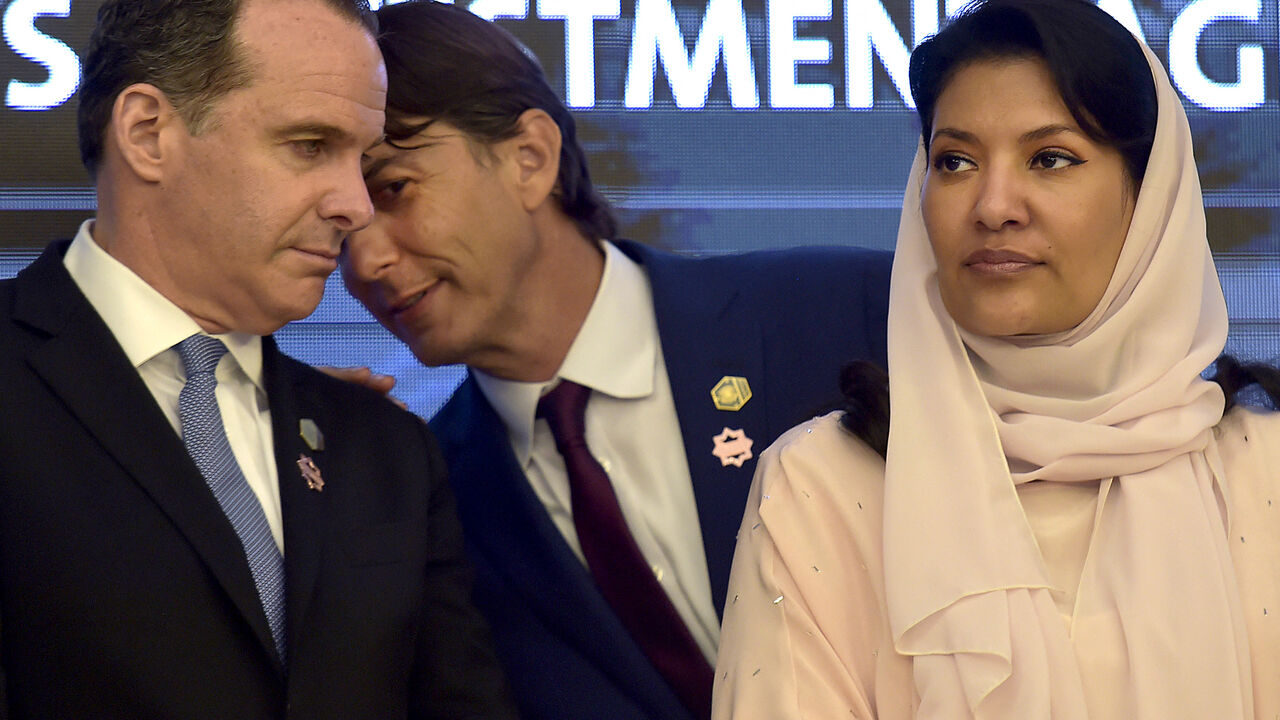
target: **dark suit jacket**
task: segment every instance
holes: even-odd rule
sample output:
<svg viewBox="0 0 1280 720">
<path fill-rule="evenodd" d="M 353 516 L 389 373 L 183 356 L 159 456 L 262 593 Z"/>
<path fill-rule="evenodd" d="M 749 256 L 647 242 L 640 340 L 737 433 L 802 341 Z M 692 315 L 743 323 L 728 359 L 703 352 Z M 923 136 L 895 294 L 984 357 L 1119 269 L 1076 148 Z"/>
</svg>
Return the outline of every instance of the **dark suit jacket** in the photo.
<svg viewBox="0 0 1280 720">
<path fill-rule="evenodd" d="M 59 243 L 0 290 L 0 718 L 217 719 L 514 718 L 484 622 L 469 604 L 470 582 L 452 497 L 435 443 L 421 422 L 365 389 L 334 381 L 281 354 L 269 338 L 264 340 L 264 372 L 271 409 L 284 524 L 289 668 L 280 666 L 239 539 L 167 420 L 115 339 L 61 265 L 66 245 Z M 301 453 L 312 457 L 323 473 L 323 492 L 309 491 L 296 463 Z M 312 418 L 325 435 L 324 451 L 311 451 L 298 435 L 301 418 Z"/>
<path fill-rule="evenodd" d="M 652 286 L 659 332 L 693 483 L 715 606 L 722 613 L 734 544 L 755 465 L 754 458 L 740 467 L 726 466 L 712 454 L 712 438 L 726 427 L 745 430 L 757 455 L 788 427 L 839 404 L 838 370 L 852 359 L 865 358 L 884 364 L 890 254 L 849 248 L 813 248 L 698 259 L 684 258 L 623 241 L 619 246 L 645 268 Z M 518 467 L 501 421 L 470 376 L 432 422 L 448 462 L 471 557 L 477 569 L 476 601 L 490 621 L 523 715 L 532 720 L 684 720 L 691 716 L 625 630 L 561 536 Z M 746 377 L 753 397 L 737 412 L 715 409 L 711 389 L 724 375 Z"/>
</svg>

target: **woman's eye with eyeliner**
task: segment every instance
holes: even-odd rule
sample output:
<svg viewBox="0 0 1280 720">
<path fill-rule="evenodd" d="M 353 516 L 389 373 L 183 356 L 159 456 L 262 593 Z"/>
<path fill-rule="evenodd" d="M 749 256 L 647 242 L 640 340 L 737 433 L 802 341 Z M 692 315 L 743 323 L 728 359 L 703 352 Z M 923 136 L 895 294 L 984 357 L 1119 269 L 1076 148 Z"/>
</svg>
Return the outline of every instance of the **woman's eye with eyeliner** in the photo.
<svg viewBox="0 0 1280 720">
<path fill-rule="evenodd" d="M 1032 161 L 1032 166 L 1037 169 L 1054 170 L 1082 164 L 1083 161 L 1069 154 L 1059 151 L 1050 151 L 1037 154 Z"/>
<path fill-rule="evenodd" d="M 969 168 L 973 166 L 973 162 L 959 155 L 952 153 L 945 153 L 940 155 L 933 163 L 935 168 L 940 171 L 951 173 L 958 172 Z"/>
</svg>

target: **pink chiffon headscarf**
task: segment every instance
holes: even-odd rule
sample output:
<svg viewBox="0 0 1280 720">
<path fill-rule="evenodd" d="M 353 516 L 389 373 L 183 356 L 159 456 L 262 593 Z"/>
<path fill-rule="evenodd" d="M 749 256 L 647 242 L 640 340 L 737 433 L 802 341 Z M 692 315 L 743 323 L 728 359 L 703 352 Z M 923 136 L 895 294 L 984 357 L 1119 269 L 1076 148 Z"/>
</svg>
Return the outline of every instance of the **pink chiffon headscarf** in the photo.
<svg viewBox="0 0 1280 720">
<path fill-rule="evenodd" d="M 884 536 L 886 599 L 896 650 L 912 657 L 921 719 L 999 718 L 1072 720 L 1078 718 L 1251 718 L 1252 695 L 1245 629 L 1226 534 L 1227 519 L 1212 429 L 1222 416 L 1224 400 L 1220 387 L 1199 377 L 1225 346 L 1227 312 L 1207 241 L 1202 200 L 1186 115 L 1158 59 L 1144 46 L 1159 95 L 1157 132 L 1128 233 L 1109 285 L 1096 308 L 1080 325 L 1062 334 L 1009 340 L 976 336 L 959 329 L 941 303 L 934 259 L 922 220 L 920 194 L 927 163 L 919 151 L 905 193 L 891 288 L 889 339 L 892 413 L 886 472 Z M 1055 608 L 1044 562 L 1017 495 L 1016 485 L 1037 480 L 1099 483 L 1098 509 L 1070 623 Z"/>
</svg>

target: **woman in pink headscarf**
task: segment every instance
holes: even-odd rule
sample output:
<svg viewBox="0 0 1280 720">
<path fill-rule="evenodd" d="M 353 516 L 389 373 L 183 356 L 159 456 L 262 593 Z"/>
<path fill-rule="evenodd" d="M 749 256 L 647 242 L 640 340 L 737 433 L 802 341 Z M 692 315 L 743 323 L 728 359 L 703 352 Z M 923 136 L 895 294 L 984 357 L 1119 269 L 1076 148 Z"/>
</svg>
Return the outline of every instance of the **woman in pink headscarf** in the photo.
<svg viewBox="0 0 1280 720">
<path fill-rule="evenodd" d="M 1275 369 L 1230 367 L 1234 380 L 1214 383 L 1200 377 L 1225 346 L 1228 317 L 1206 237 L 1203 207 L 1186 115 L 1159 61 L 1108 14 L 1084 0 L 993 0 L 970 7 L 911 56 L 911 85 L 922 123 L 922 142 L 905 195 L 891 288 L 888 394 L 864 368 L 844 378 L 854 411 L 815 419 L 783 435 L 761 459 L 735 557 L 716 678 L 714 718 L 775 720 L 795 718 L 1223 719 L 1280 717 L 1280 414 L 1225 408 L 1240 384 L 1259 379 L 1280 390 Z"/>
</svg>

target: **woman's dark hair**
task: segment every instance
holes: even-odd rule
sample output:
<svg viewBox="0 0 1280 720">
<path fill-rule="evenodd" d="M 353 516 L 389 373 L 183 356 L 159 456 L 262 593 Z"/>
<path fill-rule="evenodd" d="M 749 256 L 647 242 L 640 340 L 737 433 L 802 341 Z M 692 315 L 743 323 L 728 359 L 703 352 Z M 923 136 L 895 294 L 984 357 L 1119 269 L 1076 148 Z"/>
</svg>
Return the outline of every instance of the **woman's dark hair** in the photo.
<svg viewBox="0 0 1280 720">
<path fill-rule="evenodd" d="M 886 456 L 889 431 L 890 405 L 888 376 L 884 369 L 868 361 L 860 360 L 849 363 L 842 369 L 840 379 L 840 390 L 845 399 L 844 412 L 840 419 L 842 426 L 864 442 L 882 457 Z"/>
<path fill-rule="evenodd" d="M 519 118 L 525 111 L 536 108 L 545 111 L 558 125 L 562 140 L 556 196 L 563 211 L 587 237 L 605 239 L 617 236 L 617 223 L 608 204 L 591 183 L 585 152 L 578 142 L 574 118 L 550 86 L 538 61 L 521 43 L 503 29 L 458 6 L 423 0 L 383 6 L 376 12 L 382 33 L 379 42 L 388 73 L 387 115 L 386 132 L 391 145 L 409 139 L 436 121 L 443 121 L 463 131 L 470 139 L 486 146 L 516 136 Z"/>
<path fill-rule="evenodd" d="M 1130 180 L 1135 188 L 1141 185 L 1153 143 L 1158 113 L 1156 91 L 1152 74 L 1140 43 L 1116 20 L 1088 0 L 990 0 L 968 4 L 942 31 L 920 44 L 911 55 L 909 70 L 910 87 L 921 123 L 923 144 L 928 150 L 937 101 L 958 70 L 974 62 L 995 59 L 1033 57 L 1042 60 L 1055 80 L 1060 95 L 1079 127 L 1093 140 L 1118 150 L 1123 155 Z"/>
<path fill-rule="evenodd" d="M 1217 359 L 1214 366 L 1214 373 L 1210 380 L 1219 384 L 1222 388 L 1226 397 L 1225 411 L 1229 411 L 1238 404 L 1255 405 L 1269 405 L 1271 409 L 1280 410 L 1280 368 L 1264 363 L 1243 363 L 1231 356 L 1224 354 Z"/>
<path fill-rule="evenodd" d="M 909 75 L 911 89 L 921 124 L 922 139 L 927 152 L 931 139 L 932 123 L 938 99 L 960 68 L 978 61 L 1009 58 L 1039 58 L 1048 67 L 1066 106 L 1081 129 L 1095 141 L 1117 149 L 1124 158 L 1128 177 L 1136 189 L 1142 182 L 1154 139 L 1158 113 L 1154 80 L 1141 45 L 1119 22 L 1087 0 L 989 0 L 969 4 L 937 34 L 923 42 L 911 55 Z M 888 378 L 879 367 L 862 361 L 844 368 L 840 385 L 846 401 L 842 425 L 883 455 L 887 446 L 889 422 Z"/>
</svg>

